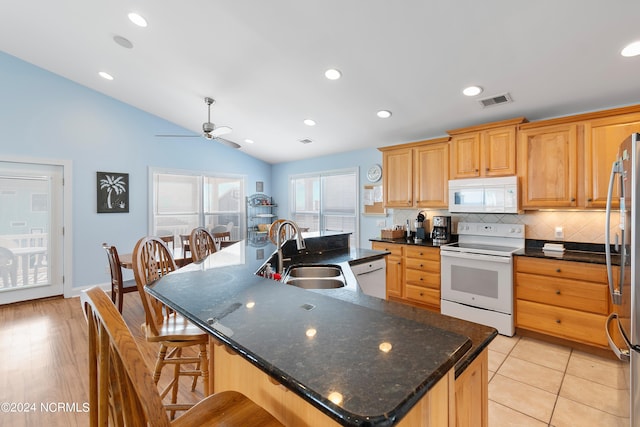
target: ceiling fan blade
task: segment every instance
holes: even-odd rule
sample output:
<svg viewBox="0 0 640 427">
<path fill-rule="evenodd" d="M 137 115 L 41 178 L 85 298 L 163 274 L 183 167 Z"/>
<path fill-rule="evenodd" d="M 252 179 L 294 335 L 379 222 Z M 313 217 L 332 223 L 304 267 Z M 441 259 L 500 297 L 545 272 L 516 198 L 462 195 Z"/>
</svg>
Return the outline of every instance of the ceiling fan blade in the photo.
<svg viewBox="0 0 640 427">
<path fill-rule="evenodd" d="M 203 135 L 189 135 L 179 134 L 181 135 L 175 134 L 156 134 L 155 137 L 200 137 Z"/>
<path fill-rule="evenodd" d="M 219 142 L 232 148 L 238 149 L 242 147 L 238 144 L 232 141 L 230 141 L 226 139 L 218 137 L 214 138 L 213 139 Z"/>
</svg>

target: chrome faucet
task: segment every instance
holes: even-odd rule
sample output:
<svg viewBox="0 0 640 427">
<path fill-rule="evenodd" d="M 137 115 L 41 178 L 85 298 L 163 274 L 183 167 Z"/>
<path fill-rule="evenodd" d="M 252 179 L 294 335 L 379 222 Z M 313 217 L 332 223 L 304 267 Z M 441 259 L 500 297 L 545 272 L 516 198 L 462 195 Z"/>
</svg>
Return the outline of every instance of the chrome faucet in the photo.
<svg viewBox="0 0 640 427">
<path fill-rule="evenodd" d="M 287 240 L 281 241 L 284 233 L 282 232 L 286 230 L 282 228 L 286 226 L 291 226 L 295 232 L 296 244 L 298 251 L 302 250 L 306 248 L 306 245 L 298 226 L 294 221 L 290 220 L 285 220 L 278 225 L 276 236 L 276 243 L 278 254 L 278 263 L 277 272 L 281 274 L 283 273 L 284 266 L 284 262 L 282 250 L 282 247 Z"/>
</svg>

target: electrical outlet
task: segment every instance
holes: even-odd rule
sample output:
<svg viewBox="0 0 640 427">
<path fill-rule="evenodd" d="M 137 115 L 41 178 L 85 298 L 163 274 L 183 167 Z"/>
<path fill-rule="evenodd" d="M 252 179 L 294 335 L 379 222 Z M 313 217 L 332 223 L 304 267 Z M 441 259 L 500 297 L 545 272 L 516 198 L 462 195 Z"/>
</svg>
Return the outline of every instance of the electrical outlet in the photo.
<svg viewBox="0 0 640 427">
<path fill-rule="evenodd" d="M 377 227 L 380 228 L 384 228 L 385 226 L 385 220 L 378 220 L 376 224 Z"/>
<path fill-rule="evenodd" d="M 563 226 L 556 226 L 555 229 L 555 237 L 556 239 L 560 239 L 564 238 Z"/>
</svg>

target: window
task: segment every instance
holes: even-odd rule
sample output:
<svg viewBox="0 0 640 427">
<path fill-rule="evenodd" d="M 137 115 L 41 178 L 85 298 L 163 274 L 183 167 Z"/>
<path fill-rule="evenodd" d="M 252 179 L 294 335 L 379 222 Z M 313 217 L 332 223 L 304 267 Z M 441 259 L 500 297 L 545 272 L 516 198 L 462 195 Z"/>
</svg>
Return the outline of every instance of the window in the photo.
<svg viewBox="0 0 640 427">
<path fill-rule="evenodd" d="M 313 174 L 299 175 L 290 177 L 291 218 L 302 228 L 311 231 L 320 231 L 351 232 L 351 247 L 357 246 L 358 238 L 358 217 L 357 213 L 358 201 L 358 180 L 357 168 L 348 170 L 330 171 Z"/>
<path fill-rule="evenodd" d="M 164 172 L 157 170 L 151 172 L 153 185 L 151 233 L 155 235 L 176 235 L 176 242 L 180 241 L 179 236 L 188 234 L 196 227 L 203 226 L 213 232 L 230 231 L 233 240 L 239 240 L 243 238 L 245 212 L 244 193 L 245 181 L 244 177 L 207 175 L 187 172 Z"/>
</svg>

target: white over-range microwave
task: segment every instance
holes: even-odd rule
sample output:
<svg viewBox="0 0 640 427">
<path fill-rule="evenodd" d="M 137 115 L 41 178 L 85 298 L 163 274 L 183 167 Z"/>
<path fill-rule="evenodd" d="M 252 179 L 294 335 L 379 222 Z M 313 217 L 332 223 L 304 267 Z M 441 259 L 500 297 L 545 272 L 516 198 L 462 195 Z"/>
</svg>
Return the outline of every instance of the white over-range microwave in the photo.
<svg viewBox="0 0 640 427">
<path fill-rule="evenodd" d="M 518 176 L 507 176 L 509 177 L 480 178 L 449 180 L 449 211 L 453 213 L 519 213 L 519 205 Z"/>
</svg>

